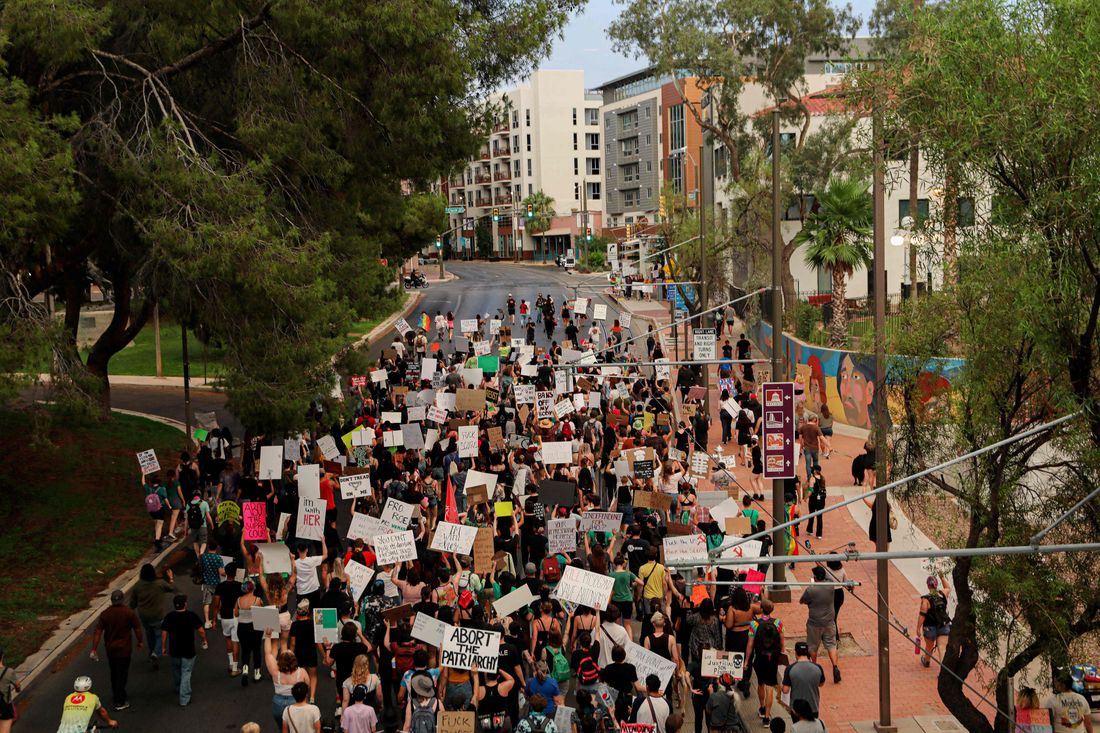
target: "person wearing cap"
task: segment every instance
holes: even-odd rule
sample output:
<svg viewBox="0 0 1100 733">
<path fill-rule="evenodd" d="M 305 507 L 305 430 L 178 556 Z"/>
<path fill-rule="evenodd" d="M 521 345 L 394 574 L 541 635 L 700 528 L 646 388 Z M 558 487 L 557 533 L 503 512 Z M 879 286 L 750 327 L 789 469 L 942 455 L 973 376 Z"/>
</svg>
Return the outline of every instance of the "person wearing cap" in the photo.
<svg viewBox="0 0 1100 733">
<path fill-rule="evenodd" d="M 306 670 L 308 679 L 309 700 L 315 699 L 317 683 L 317 671 L 318 659 L 314 631 L 314 627 L 310 612 L 311 606 L 310 601 L 305 598 L 300 598 L 297 603 L 295 620 L 291 624 L 288 638 L 290 651 L 295 654 L 299 667 Z"/>
<path fill-rule="evenodd" d="M 366 685 L 358 685 L 353 688 L 350 697 L 351 704 L 344 709 L 340 719 L 340 723 L 343 733 L 374 733 L 378 722 L 377 715 L 373 708 L 365 704 L 368 694 Z"/>
<path fill-rule="evenodd" d="M 135 611 L 125 604 L 125 594 L 117 589 L 111 592 L 110 601 L 111 605 L 100 614 L 94 634 L 91 650 L 91 659 L 98 660 L 97 649 L 101 638 L 105 638 L 105 645 L 110 673 L 114 710 L 124 710 L 130 707 L 126 689 L 132 652 L 132 634 L 137 640 L 137 647 L 140 651 L 143 647 L 143 632 L 141 622 Z"/>
<path fill-rule="evenodd" d="M 706 722 L 709 730 L 713 733 L 722 732 L 747 731 L 748 727 L 738 712 L 736 695 L 734 689 L 736 682 L 731 675 L 727 673 L 718 678 L 711 679 L 708 684 L 710 693 L 705 705 Z"/>
<path fill-rule="evenodd" d="M 795 644 L 796 661 L 786 667 L 782 682 L 783 693 L 789 695 L 790 705 L 793 708 L 796 701 L 802 700 L 806 702 L 815 715 L 819 711 L 820 701 L 820 687 L 825 684 L 825 675 L 821 666 L 811 659 L 809 645 L 804 641 L 800 641 Z"/>
<path fill-rule="evenodd" d="M 419 716 L 427 717 L 429 714 L 434 722 L 441 707 L 436 696 L 436 689 L 430 677 L 426 675 L 418 675 L 411 678 L 409 686 L 412 692 L 406 704 L 405 718 L 403 730 L 410 731 L 414 730 L 413 725 L 414 719 Z"/>
</svg>

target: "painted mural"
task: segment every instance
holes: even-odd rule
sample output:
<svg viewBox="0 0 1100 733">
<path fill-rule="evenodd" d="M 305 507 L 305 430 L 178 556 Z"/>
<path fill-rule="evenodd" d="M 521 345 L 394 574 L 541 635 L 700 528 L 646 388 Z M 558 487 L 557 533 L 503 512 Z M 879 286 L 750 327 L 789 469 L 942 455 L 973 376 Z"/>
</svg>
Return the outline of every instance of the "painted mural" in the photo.
<svg viewBox="0 0 1100 733">
<path fill-rule="evenodd" d="M 827 405 L 836 422 L 871 430 L 876 401 L 883 397 L 876 393 L 874 379 L 875 373 L 873 357 L 855 352 L 833 349 L 803 342 L 787 334 L 783 334 L 783 348 L 792 371 L 787 377 L 801 384 L 807 408 L 819 413 L 822 405 Z M 932 360 L 931 369 L 922 373 L 918 379 L 918 386 L 925 404 L 930 405 L 951 388 L 951 378 L 964 366 L 961 359 L 940 358 Z M 772 330 L 770 324 L 761 321 L 752 327 L 750 337 L 769 358 L 772 347 Z M 904 358 L 888 354 L 888 361 Z M 888 411 L 895 412 L 894 406 Z"/>
</svg>

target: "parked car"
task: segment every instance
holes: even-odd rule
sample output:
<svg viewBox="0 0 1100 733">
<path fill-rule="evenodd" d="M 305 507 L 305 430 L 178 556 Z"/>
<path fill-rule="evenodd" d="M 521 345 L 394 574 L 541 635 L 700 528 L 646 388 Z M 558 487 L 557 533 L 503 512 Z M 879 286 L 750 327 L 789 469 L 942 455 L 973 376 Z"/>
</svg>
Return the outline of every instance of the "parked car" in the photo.
<svg viewBox="0 0 1100 733">
<path fill-rule="evenodd" d="M 576 265 L 575 257 L 572 255 L 560 255 L 557 259 L 557 266 L 566 269 L 575 269 Z"/>
</svg>

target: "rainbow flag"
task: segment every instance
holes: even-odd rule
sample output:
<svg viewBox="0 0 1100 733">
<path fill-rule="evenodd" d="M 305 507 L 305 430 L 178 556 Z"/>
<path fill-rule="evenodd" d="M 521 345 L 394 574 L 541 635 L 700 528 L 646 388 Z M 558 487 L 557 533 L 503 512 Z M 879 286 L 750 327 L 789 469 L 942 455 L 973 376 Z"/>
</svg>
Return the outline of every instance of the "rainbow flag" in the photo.
<svg viewBox="0 0 1100 733">
<path fill-rule="evenodd" d="M 426 333 L 430 332 L 431 328 L 431 321 L 429 316 L 426 312 L 422 312 L 420 316 L 420 321 L 419 325 Z"/>
</svg>

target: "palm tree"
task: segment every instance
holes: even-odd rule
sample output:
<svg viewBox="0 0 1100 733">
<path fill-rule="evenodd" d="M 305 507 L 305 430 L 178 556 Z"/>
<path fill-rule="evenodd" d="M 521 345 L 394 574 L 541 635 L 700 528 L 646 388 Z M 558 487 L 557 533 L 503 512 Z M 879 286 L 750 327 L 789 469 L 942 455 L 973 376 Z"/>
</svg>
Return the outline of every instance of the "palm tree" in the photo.
<svg viewBox="0 0 1100 733">
<path fill-rule="evenodd" d="M 830 346 L 841 347 L 848 345 L 846 287 L 848 277 L 859 267 L 870 267 L 872 263 L 871 239 L 873 210 L 871 196 L 865 183 L 855 179 L 837 179 L 829 183 L 826 189 L 817 193 L 815 210 L 809 216 L 794 241 L 797 246 L 806 245 L 804 256 L 807 263 L 818 270 L 827 268 L 832 274 L 832 317 L 829 327 Z"/>
<path fill-rule="evenodd" d="M 531 194 L 524 199 L 521 206 L 520 215 L 526 217 L 530 204 L 532 216 L 526 220 L 526 226 L 532 233 L 537 234 L 545 231 L 550 228 L 553 218 L 556 214 L 554 207 L 554 199 L 540 190 Z"/>
</svg>

